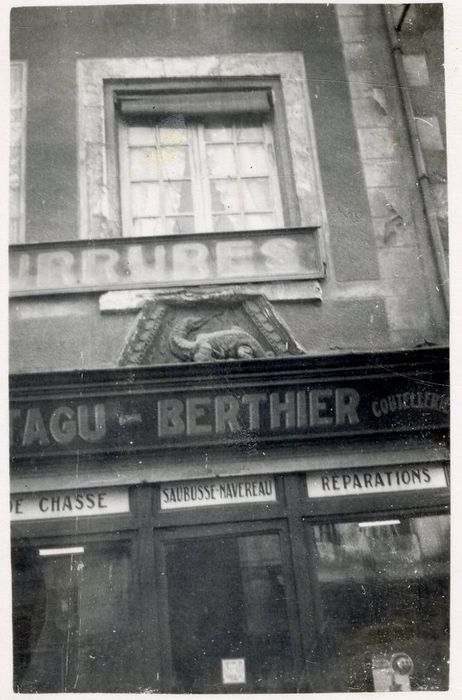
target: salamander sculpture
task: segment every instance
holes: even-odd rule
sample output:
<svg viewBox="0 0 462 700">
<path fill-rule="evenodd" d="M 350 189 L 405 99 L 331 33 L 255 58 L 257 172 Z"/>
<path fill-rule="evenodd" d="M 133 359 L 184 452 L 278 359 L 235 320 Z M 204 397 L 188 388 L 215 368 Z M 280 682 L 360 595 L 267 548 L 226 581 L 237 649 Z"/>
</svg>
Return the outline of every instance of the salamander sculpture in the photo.
<svg viewBox="0 0 462 700">
<path fill-rule="evenodd" d="M 195 317 L 187 317 L 175 323 L 169 337 L 169 346 L 173 355 L 183 361 L 204 362 L 217 360 L 262 358 L 272 356 L 272 352 L 266 352 L 257 340 L 250 334 L 235 325 L 228 329 L 196 334 L 195 340 L 189 340 L 187 336 L 196 331 L 210 319 L 203 319 Z"/>
</svg>

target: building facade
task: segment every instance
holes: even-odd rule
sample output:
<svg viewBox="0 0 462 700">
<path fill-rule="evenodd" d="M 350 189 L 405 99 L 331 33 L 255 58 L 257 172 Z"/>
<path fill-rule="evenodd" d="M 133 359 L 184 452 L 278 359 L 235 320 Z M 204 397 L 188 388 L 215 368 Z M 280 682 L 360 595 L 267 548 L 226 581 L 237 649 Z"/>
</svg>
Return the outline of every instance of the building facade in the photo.
<svg viewBox="0 0 462 700">
<path fill-rule="evenodd" d="M 441 5 L 152 5 L 16 8 L 11 13 L 10 382 L 11 499 L 13 588 L 14 686 L 22 692 L 321 692 L 442 689 L 448 688 L 449 610 L 449 547 L 447 206 Z"/>
</svg>

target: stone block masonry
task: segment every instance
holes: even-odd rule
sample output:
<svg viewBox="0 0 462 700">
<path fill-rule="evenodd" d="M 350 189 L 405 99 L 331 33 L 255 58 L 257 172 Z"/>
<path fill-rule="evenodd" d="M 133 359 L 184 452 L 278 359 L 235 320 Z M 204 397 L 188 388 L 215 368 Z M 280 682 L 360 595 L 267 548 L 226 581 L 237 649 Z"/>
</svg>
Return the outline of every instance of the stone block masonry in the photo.
<svg viewBox="0 0 462 700">
<path fill-rule="evenodd" d="M 396 82 L 390 53 L 388 61 L 383 59 L 388 48 L 385 40 L 385 24 L 380 17 L 381 8 L 358 5 L 339 6 L 337 13 L 358 141 L 378 252 L 381 281 L 380 289 L 384 299 L 392 345 L 407 345 L 411 339 L 417 343 L 431 323 L 431 314 L 426 300 L 423 279 L 425 272 L 421 247 L 417 238 L 419 229 L 414 213 L 416 178 L 412 179 L 414 165 L 408 148 L 406 127 L 393 86 Z M 430 115 L 419 120 L 418 127 L 423 146 L 432 152 L 440 152 L 444 147 L 437 116 Z M 428 85 L 428 69 L 424 53 L 407 57 L 405 63 L 410 85 L 422 90 Z M 441 199 L 441 186 L 437 196 Z"/>
</svg>

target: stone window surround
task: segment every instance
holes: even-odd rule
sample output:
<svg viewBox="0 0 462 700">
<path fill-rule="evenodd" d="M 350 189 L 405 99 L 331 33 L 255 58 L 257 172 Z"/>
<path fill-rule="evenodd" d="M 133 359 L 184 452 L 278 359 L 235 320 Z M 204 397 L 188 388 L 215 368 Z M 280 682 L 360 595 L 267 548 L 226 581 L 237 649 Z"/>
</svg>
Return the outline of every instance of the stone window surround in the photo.
<svg viewBox="0 0 462 700">
<path fill-rule="evenodd" d="M 11 225 L 12 195 L 12 191 L 16 190 L 18 211 L 17 227 L 10 226 L 10 244 L 25 243 L 25 164 L 26 130 L 27 86 L 27 61 L 10 61 L 10 140 L 9 163 L 10 205 L 10 223 Z"/>
<path fill-rule="evenodd" d="M 118 211 L 111 197 L 108 179 L 104 97 L 104 80 L 152 79 L 213 78 L 276 77 L 280 80 L 284 102 L 286 123 L 301 225 L 310 226 L 323 226 L 323 234 L 326 235 L 327 221 L 321 187 L 321 181 L 303 55 L 298 52 L 228 54 L 213 56 L 83 59 L 77 60 L 78 118 L 78 149 L 80 204 L 80 238 L 104 238 L 121 235 Z"/>
</svg>

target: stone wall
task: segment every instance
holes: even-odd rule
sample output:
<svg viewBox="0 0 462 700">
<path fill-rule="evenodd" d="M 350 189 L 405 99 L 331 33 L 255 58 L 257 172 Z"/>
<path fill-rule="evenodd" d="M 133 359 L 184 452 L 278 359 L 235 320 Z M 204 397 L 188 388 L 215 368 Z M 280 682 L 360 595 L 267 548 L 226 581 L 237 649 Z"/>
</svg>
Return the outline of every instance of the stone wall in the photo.
<svg viewBox="0 0 462 700">
<path fill-rule="evenodd" d="M 36 8 L 15 8 L 12 13 L 11 58 L 28 64 L 26 155 L 26 242 L 63 241 L 85 236 L 102 237 L 118 232 L 106 193 L 104 152 L 106 147 L 101 80 L 114 77 L 123 64 L 122 77 L 186 77 L 255 74 L 282 75 L 287 121 L 298 200 L 304 224 L 320 223 L 326 277 L 317 281 L 259 284 L 310 355 L 405 348 L 427 343 L 447 343 L 447 320 L 417 178 L 399 86 L 382 7 L 378 5 L 160 5 Z M 11 369 L 18 372 L 83 367 L 113 367 L 144 296 L 118 292 L 110 297 L 96 294 L 12 300 L 11 311 Z M 405 63 L 441 226 L 445 220 L 444 102 L 442 98 L 441 31 L 437 12 L 431 21 L 425 13 L 420 26 L 420 40 L 403 26 L 401 33 L 406 40 Z M 276 57 L 293 56 L 291 65 L 276 61 Z"/>
</svg>

